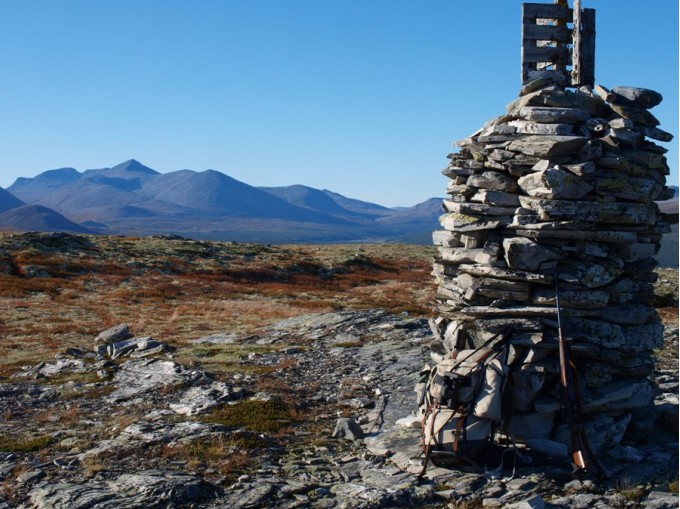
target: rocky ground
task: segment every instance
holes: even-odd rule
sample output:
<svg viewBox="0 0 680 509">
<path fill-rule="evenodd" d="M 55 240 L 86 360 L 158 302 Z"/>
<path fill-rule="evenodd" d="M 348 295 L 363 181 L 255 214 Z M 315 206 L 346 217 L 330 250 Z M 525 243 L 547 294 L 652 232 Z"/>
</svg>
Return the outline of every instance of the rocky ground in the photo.
<svg viewBox="0 0 680 509">
<path fill-rule="evenodd" d="M 120 355 L 122 338 L 103 337 L 95 345 L 102 355 L 83 349 L 64 352 L 57 360 L 27 367 L 0 386 L 3 413 L 2 436 L 14 442 L 14 451 L 0 454 L 1 507 L 69 508 L 228 507 L 435 507 L 450 502 L 452 507 L 507 507 L 677 507 L 677 438 L 660 429 L 654 440 L 631 437 L 623 447 L 603 460 L 612 471 L 611 479 L 573 479 L 567 466 L 519 465 L 513 478 L 511 469 L 496 475 L 458 472 L 432 468 L 421 482 L 415 477 L 420 468 L 418 431 L 408 425 L 407 417 L 415 410 L 413 387 L 419 367 L 427 360 L 430 332 L 425 320 L 373 310 L 308 315 L 277 322 L 262 335 L 245 337 L 219 333 L 194 340 L 209 350 L 236 343 L 253 345 L 252 353 L 242 357 L 243 370 L 218 379 L 194 366 L 181 366 L 161 341 L 127 340 L 133 347 Z M 659 372 L 657 404 L 677 405 L 677 370 Z M 677 345 L 677 328 L 669 328 L 668 341 Z M 353 421 L 361 424 L 362 431 L 352 428 Z"/>
<path fill-rule="evenodd" d="M 292 507 L 309 508 L 445 507 L 456 508 L 493 507 L 632 507 L 659 508 L 678 507 L 678 449 L 677 426 L 678 386 L 677 270 L 660 276 L 667 340 L 655 373 L 655 433 L 628 433 L 621 446 L 600 457 L 610 476 L 574 478 L 568 465 L 520 463 L 500 472 L 470 473 L 430 467 L 424 479 L 416 479 L 421 467 L 419 432 L 408 418 L 416 411 L 414 387 L 421 366 L 428 361 L 431 334 L 425 317 L 382 309 L 327 309 L 276 319 L 254 330 L 209 329 L 185 335 L 182 341 L 142 329 L 143 322 L 100 330 L 69 341 L 53 355 L 6 367 L 0 382 L 0 508 L 219 508 Z M 7 317 L 2 324 L 7 339 L 14 323 Z"/>
</svg>

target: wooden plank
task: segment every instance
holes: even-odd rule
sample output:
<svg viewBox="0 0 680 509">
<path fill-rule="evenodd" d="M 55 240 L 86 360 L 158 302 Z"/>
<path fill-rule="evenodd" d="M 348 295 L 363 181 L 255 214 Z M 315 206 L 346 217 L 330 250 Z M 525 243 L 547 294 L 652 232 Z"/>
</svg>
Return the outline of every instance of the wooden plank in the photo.
<svg viewBox="0 0 680 509">
<path fill-rule="evenodd" d="M 595 9 L 584 9 L 583 14 L 583 20 L 581 58 L 581 79 L 578 85 L 588 85 L 593 86 L 595 81 L 595 26 Z"/>
<path fill-rule="evenodd" d="M 581 61 L 581 52 L 582 44 L 581 39 L 582 21 L 581 17 L 582 13 L 581 8 L 581 0 L 574 0 L 573 17 L 573 26 L 572 35 L 573 39 L 572 62 L 572 84 L 577 85 L 580 83 L 582 70 Z"/>
<path fill-rule="evenodd" d="M 567 1 L 552 4 L 522 3 L 522 10 L 523 19 L 522 30 L 521 63 L 522 71 L 522 82 L 525 84 L 532 80 L 536 72 L 547 72 L 546 76 L 554 83 L 564 85 L 570 84 L 570 77 L 566 68 L 570 63 L 570 50 L 565 44 L 571 42 L 571 32 L 566 25 L 571 21 L 572 10 L 568 6 Z"/>
<path fill-rule="evenodd" d="M 564 86 L 570 84 L 570 79 L 569 75 L 567 71 L 559 70 L 531 70 L 531 69 L 526 72 L 526 76 L 524 82 L 527 83 L 536 79 L 543 78 L 549 80 L 553 83 Z"/>
<path fill-rule="evenodd" d="M 528 24 L 523 27 L 523 40 L 547 40 L 559 42 L 571 42 L 571 31 L 566 26 L 546 25 L 540 25 Z"/>
<path fill-rule="evenodd" d="M 521 52 L 521 63 L 522 83 L 525 84 L 529 82 L 529 72 L 536 69 L 536 64 L 526 62 L 524 57 L 525 49 L 532 47 L 536 47 L 536 40 L 527 39 L 524 35 L 526 29 L 533 23 L 532 20 L 524 20 L 522 24 L 522 43 L 520 48 Z M 524 10 L 524 3 L 521 8 Z"/>
<path fill-rule="evenodd" d="M 563 64 L 569 62 L 569 57 L 570 55 L 569 48 L 565 47 L 523 47 L 523 63 L 546 62 L 554 63 L 556 64 L 561 63 Z"/>
<path fill-rule="evenodd" d="M 574 0 L 573 41 L 573 62 L 571 83 L 575 86 L 589 85 L 594 86 L 595 32 L 595 9 L 580 9 L 581 4 L 580 0 Z"/>
<path fill-rule="evenodd" d="M 559 5 L 527 3 L 522 3 L 522 15 L 524 20 L 540 18 L 541 19 L 556 19 L 567 21 L 572 21 L 572 9 Z"/>
</svg>

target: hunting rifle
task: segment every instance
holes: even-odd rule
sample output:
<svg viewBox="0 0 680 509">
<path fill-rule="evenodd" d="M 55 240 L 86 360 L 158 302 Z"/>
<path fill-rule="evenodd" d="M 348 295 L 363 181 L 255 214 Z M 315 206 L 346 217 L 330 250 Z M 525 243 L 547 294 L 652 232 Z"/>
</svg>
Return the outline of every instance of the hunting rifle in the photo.
<svg viewBox="0 0 680 509">
<path fill-rule="evenodd" d="M 565 337 L 562 324 L 559 291 L 558 271 L 556 267 L 554 276 L 555 282 L 556 304 L 558 327 L 560 374 L 560 381 L 563 415 L 570 432 L 570 439 L 572 462 L 576 473 L 584 473 L 588 471 L 591 463 L 604 475 L 606 471 L 598 462 L 589 445 L 583 423 L 580 392 L 576 369 L 571 350 L 571 340 Z"/>
</svg>

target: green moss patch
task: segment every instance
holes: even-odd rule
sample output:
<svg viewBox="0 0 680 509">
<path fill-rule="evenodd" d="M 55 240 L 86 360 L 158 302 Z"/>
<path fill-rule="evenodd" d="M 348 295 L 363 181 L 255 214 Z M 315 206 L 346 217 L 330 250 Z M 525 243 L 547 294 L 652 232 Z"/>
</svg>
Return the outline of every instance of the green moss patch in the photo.
<svg viewBox="0 0 680 509">
<path fill-rule="evenodd" d="M 24 437 L 18 436 L 0 435 L 0 451 L 7 452 L 35 452 L 46 448 L 49 444 L 51 440 L 51 436 L 47 435 L 36 437 Z"/>
<path fill-rule="evenodd" d="M 206 422 L 224 425 L 254 432 L 275 433 L 290 425 L 293 420 L 293 416 L 288 406 L 278 400 L 273 399 L 268 401 L 254 400 L 246 400 L 233 405 L 225 405 L 203 419 Z"/>
</svg>

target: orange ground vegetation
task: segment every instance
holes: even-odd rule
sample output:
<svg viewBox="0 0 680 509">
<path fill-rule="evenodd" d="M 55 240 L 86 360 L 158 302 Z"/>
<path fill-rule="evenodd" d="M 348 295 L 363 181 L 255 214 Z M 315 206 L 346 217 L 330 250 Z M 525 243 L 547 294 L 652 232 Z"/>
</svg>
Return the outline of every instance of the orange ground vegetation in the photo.
<svg viewBox="0 0 680 509">
<path fill-rule="evenodd" d="M 435 287 L 430 273 L 433 248 L 425 246 L 375 245 L 278 246 L 138 238 L 100 237 L 42 237 L 38 234 L 14 235 L 2 234 L 0 241 L 0 374 L 9 374 L 20 365 L 50 358 L 67 347 L 90 349 L 94 338 L 100 331 L 119 323 L 127 323 L 135 335 L 148 335 L 177 346 L 203 335 L 221 332 L 249 333 L 281 319 L 307 313 L 347 309 L 383 308 L 398 313 L 429 316 Z"/>
</svg>

